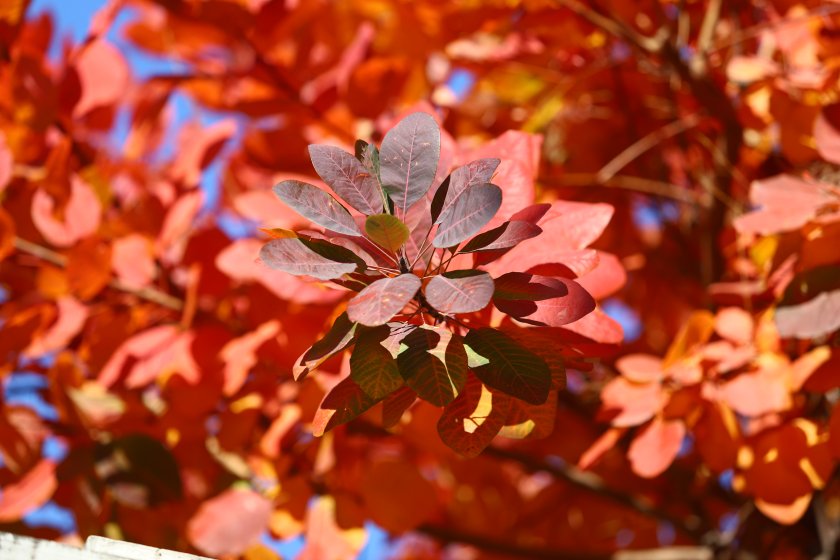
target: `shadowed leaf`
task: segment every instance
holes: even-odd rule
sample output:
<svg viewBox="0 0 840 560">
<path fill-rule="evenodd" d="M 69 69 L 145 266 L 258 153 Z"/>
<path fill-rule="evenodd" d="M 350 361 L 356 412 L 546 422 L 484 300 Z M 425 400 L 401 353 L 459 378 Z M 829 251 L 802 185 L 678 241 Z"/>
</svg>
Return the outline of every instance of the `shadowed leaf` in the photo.
<svg viewBox="0 0 840 560">
<path fill-rule="evenodd" d="M 381 399 L 403 386 L 403 379 L 400 374 L 396 361 L 389 350 L 382 346 L 381 342 L 389 336 L 390 330 L 386 325 L 373 329 L 365 329 L 360 331 L 356 338 L 356 343 L 350 359 L 351 378 L 357 383 L 366 394 L 375 399 Z"/>
<path fill-rule="evenodd" d="M 503 426 L 511 404 L 511 399 L 506 395 L 492 392 L 473 376 L 470 376 L 461 394 L 446 407 L 438 422 L 438 433 L 445 444 L 465 457 L 476 457 L 487 447 Z"/>
<path fill-rule="evenodd" d="M 443 328 L 425 326 L 415 330 L 403 339 L 401 346 L 402 350 L 398 356 L 399 370 L 409 386 L 423 399 L 437 406 L 444 406 L 455 398 L 466 381 L 467 358 L 461 337 Z"/>
<path fill-rule="evenodd" d="M 541 404 L 545 402 L 551 385 L 551 377 L 549 368 L 544 360 L 518 343 L 507 335 L 491 328 L 472 329 L 466 336 L 464 341 L 473 351 L 489 360 L 487 364 L 473 369 L 477 377 L 489 386 L 532 404 Z"/>
<path fill-rule="evenodd" d="M 300 380 L 312 370 L 329 358 L 346 347 L 352 341 L 356 328 L 356 324 L 350 321 L 346 312 L 338 316 L 328 332 L 302 355 L 293 368 L 293 374 L 296 380 Z"/>
<path fill-rule="evenodd" d="M 319 436 L 339 425 L 349 422 L 376 404 L 380 399 L 375 399 L 366 394 L 357 383 L 348 377 L 337 384 L 323 399 L 316 413 L 312 423 L 313 435 Z"/>
</svg>

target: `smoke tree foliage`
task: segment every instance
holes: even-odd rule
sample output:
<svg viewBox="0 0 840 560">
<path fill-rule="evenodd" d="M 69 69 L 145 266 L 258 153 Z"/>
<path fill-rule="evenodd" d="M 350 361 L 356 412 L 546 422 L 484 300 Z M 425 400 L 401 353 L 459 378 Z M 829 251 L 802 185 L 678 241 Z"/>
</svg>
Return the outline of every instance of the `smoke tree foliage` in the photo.
<svg viewBox="0 0 840 560">
<path fill-rule="evenodd" d="M 298 560 L 386 558 L 794 558 L 837 557 L 840 528 L 840 106 L 838 99 L 840 4 L 807 0 L 723 1 L 475 0 L 104 0 L 83 37 L 71 35 L 39 2 L 13 0 L 0 7 L 0 530 L 77 543 L 93 533 L 223 559 L 276 560 L 301 548 Z M 92 2 L 54 2 L 74 11 Z"/>
<path fill-rule="evenodd" d="M 526 437 L 536 428 L 535 416 L 550 430 L 557 392 L 566 385 L 561 343 L 544 331 L 576 322 L 595 310 L 595 299 L 574 280 L 560 253 L 540 264 L 547 274 L 511 270 L 494 276 L 485 269 L 510 251 L 544 233 L 539 224 L 552 205 L 539 203 L 519 210 L 503 221 L 496 217 L 502 204 L 503 188 L 492 183 L 500 159 L 482 158 L 453 169 L 440 184 L 435 181 L 440 161 L 440 129 L 432 116 L 413 112 L 387 132 L 380 147 L 358 140 L 354 156 L 337 147 L 317 144 L 308 147 L 316 172 L 341 200 L 316 186 L 296 180 L 283 181 L 273 188 L 278 198 L 322 230 L 266 230 L 274 238 L 261 247 L 260 256 L 265 265 L 288 273 L 332 283 L 356 293 L 325 335 L 303 354 L 295 365 L 295 378 L 301 379 L 339 351 L 350 350 L 350 373 L 324 397 L 315 419 L 316 435 L 349 421 L 382 400 L 384 425 L 394 425 L 417 397 L 443 409 L 437 430 L 444 442 L 465 455 L 477 455 L 502 429 L 507 436 Z M 518 261 L 512 260 L 505 270 L 515 268 Z"/>
</svg>

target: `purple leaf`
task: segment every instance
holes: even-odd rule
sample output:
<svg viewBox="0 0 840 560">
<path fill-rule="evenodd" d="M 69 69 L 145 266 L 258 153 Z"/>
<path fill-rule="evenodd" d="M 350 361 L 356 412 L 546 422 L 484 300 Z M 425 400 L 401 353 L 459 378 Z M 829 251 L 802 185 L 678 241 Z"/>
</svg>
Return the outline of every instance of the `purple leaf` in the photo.
<svg viewBox="0 0 840 560">
<path fill-rule="evenodd" d="M 469 313 L 481 310 L 489 304 L 494 292 L 494 281 L 486 272 L 471 270 L 447 272 L 441 275 L 434 276 L 425 288 L 425 296 L 427 301 L 438 311 L 445 314 Z"/>
<path fill-rule="evenodd" d="M 512 248 L 523 241 L 537 236 L 543 231 L 540 227 L 534 224 L 524 221 L 510 221 L 477 236 L 470 240 L 459 252 L 466 253 L 478 251 L 499 251 Z"/>
<path fill-rule="evenodd" d="M 306 218 L 318 225 L 335 232 L 356 236 L 361 234 L 358 227 L 347 209 L 328 193 L 310 184 L 294 180 L 287 180 L 276 185 L 273 190 L 280 200 Z"/>
<path fill-rule="evenodd" d="M 377 179 L 352 155 L 337 147 L 324 145 L 309 145 L 309 152 L 314 168 L 318 174 L 333 191 L 351 206 L 363 214 L 370 215 L 381 213 L 383 206 L 383 200 Z"/>
<path fill-rule="evenodd" d="M 473 351 L 487 360 L 486 364 L 473 368 L 474 373 L 482 382 L 491 387 L 532 404 L 541 404 L 545 402 L 551 387 L 551 377 L 549 368 L 545 361 L 507 335 L 497 330 L 486 327 L 472 330 L 465 336 L 465 343 Z"/>
<path fill-rule="evenodd" d="M 460 391 L 466 381 L 467 369 L 467 356 L 460 336 L 440 327 L 421 326 L 403 338 L 401 346 L 405 347 L 397 357 L 400 372 L 405 379 L 406 384 L 410 387 L 423 399 L 436 406 L 444 406 L 453 400 Z"/>
<path fill-rule="evenodd" d="M 383 278 L 371 284 L 349 301 L 347 310 L 349 318 L 353 321 L 368 326 L 377 326 L 385 324 L 410 302 L 422 284 L 420 278 L 409 273 L 392 278 Z"/>
<path fill-rule="evenodd" d="M 433 203 L 433 216 L 435 223 L 440 223 L 445 213 L 462 195 L 469 187 L 490 182 L 494 172 L 500 163 L 500 159 L 492 158 L 486 158 L 473 161 L 452 171 L 448 179 L 434 196 L 437 202 L 439 193 L 443 199 L 439 201 L 439 206 Z"/>
<path fill-rule="evenodd" d="M 531 205 L 515 213 L 510 217 L 509 221 L 525 221 L 536 225 L 551 208 L 551 204 L 545 203 L 540 203 Z"/>
<path fill-rule="evenodd" d="M 306 243 L 298 238 L 272 239 L 263 246 L 260 252 L 260 257 L 267 266 L 295 275 L 306 275 L 322 280 L 331 280 L 353 272 L 360 268 L 360 259 L 347 250 L 325 242 L 316 243 L 314 239 Z M 329 246 L 329 257 L 319 253 L 324 253 L 327 246 Z M 342 262 L 336 262 L 335 258 L 341 258 Z M 313 248 L 319 249 L 317 253 Z"/>
<path fill-rule="evenodd" d="M 382 143 L 380 153 L 381 179 L 383 187 L 394 202 L 396 208 L 404 215 L 412 204 L 424 196 L 430 188 L 435 177 L 440 155 L 440 131 L 433 117 L 424 113 L 413 113 L 401 121 L 387 133 Z"/>
<path fill-rule="evenodd" d="M 488 183 L 471 186 L 441 215 L 439 227 L 433 240 L 433 246 L 440 248 L 452 247 L 480 231 L 493 217 L 501 206 L 502 192 L 500 188 Z"/>
</svg>

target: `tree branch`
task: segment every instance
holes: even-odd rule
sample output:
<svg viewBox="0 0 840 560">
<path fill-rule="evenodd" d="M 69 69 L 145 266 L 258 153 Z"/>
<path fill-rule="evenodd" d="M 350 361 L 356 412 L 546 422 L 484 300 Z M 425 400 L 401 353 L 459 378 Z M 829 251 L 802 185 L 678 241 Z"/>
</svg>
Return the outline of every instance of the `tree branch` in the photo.
<svg viewBox="0 0 840 560">
<path fill-rule="evenodd" d="M 702 204 L 701 196 L 676 184 L 639 177 L 620 175 L 613 176 L 603 182 L 596 173 L 567 173 L 558 178 L 544 177 L 537 179 L 541 184 L 562 187 L 571 187 L 590 186 L 616 188 L 638 192 L 645 194 L 668 198 L 689 204 Z"/>
<path fill-rule="evenodd" d="M 619 491 L 607 486 L 601 478 L 593 473 L 583 471 L 573 466 L 559 466 L 517 451 L 490 446 L 486 449 L 484 453 L 498 458 L 517 462 L 530 471 L 542 471 L 547 472 L 577 487 L 588 491 L 615 502 L 646 516 L 672 524 L 676 529 L 696 542 L 701 542 L 704 532 L 693 523 L 686 520 L 676 518 L 670 513 L 634 496 Z"/>
<path fill-rule="evenodd" d="M 151 287 L 138 288 L 130 287 L 117 279 L 113 279 L 107 284 L 110 288 L 133 295 L 139 298 L 176 311 L 181 311 L 184 305 L 182 300 Z M 63 268 L 68 264 L 65 256 L 52 250 L 19 237 L 14 238 L 14 247 L 19 251 L 34 256 L 44 261 Z"/>
</svg>

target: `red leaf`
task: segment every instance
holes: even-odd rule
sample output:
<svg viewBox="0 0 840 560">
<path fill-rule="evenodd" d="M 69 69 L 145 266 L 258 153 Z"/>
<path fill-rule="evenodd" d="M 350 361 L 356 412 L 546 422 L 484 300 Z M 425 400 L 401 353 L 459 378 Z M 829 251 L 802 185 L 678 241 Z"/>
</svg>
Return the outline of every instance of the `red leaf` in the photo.
<svg viewBox="0 0 840 560">
<path fill-rule="evenodd" d="M 28 512 L 42 505 L 50 499 L 58 486 L 55 474 L 55 463 L 49 460 L 43 459 L 22 478 L 16 482 L 4 486 L 0 495 L 0 522 L 6 523 L 18 521 Z"/>
<path fill-rule="evenodd" d="M 172 180 L 191 188 L 198 186 L 202 170 L 208 166 L 225 144 L 236 132 L 236 122 L 232 119 L 225 119 L 203 129 L 183 129 L 177 157 L 172 166 L 170 173 Z"/>
<path fill-rule="evenodd" d="M 101 205 L 98 198 L 90 187 L 80 179 L 74 177 L 71 182 L 71 191 L 69 199 L 64 209 L 63 220 L 55 218 L 55 204 L 52 198 L 42 189 L 37 190 L 33 198 L 31 212 L 33 221 L 38 230 L 48 242 L 57 247 L 69 247 L 81 239 L 95 233 L 99 228 L 101 213 Z"/>
<path fill-rule="evenodd" d="M 55 323 L 34 339 L 24 352 L 28 356 L 36 357 L 50 352 L 63 350 L 67 345 L 82 329 L 89 314 L 88 307 L 71 297 L 67 296 L 57 300 L 58 317 Z"/>
<path fill-rule="evenodd" d="M 276 336 L 280 331 L 280 321 L 273 320 L 262 324 L 255 330 L 229 342 L 221 349 L 219 356 L 224 362 L 224 387 L 223 391 L 226 396 L 231 396 L 238 392 L 244 383 L 249 371 L 257 362 L 256 351 L 265 343 Z"/>
<path fill-rule="evenodd" d="M 610 428 L 605 432 L 583 453 L 578 461 L 577 466 L 582 469 L 588 469 L 593 465 L 607 452 L 614 447 L 621 437 L 627 430 L 623 428 Z"/>
<path fill-rule="evenodd" d="M 640 354 L 632 354 L 620 358 L 616 363 L 616 367 L 622 375 L 629 380 L 638 383 L 645 383 L 658 382 L 662 380 L 664 376 L 661 359 L 652 355 Z"/>
<path fill-rule="evenodd" d="M 202 504 L 187 524 L 187 536 L 192 545 L 205 554 L 215 557 L 226 555 L 240 555 L 254 544 L 258 543 L 261 535 L 268 525 L 272 509 L 271 502 L 255 492 L 248 490 L 227 490 Z"/>
<path fill-rule="evenodd" d="M 146 237 L 140 234 L 132 234 L 115 240 L 112 246 L 112 268 L 118 279 L 128 288 L 137 289 L 148 286 L 155 277 L 156 269 L 155 263 L 151 253 L 152 245 Z"/>
<path fill-rule="evenodd" d="M 73 110 L 73 116 L 77 118 L 82 117 L 94 109 L 114 105 L 123 100 L 130 85 L 130 73 L 126 62 L 121 53 L 112 45 L 104 39 L 97 39 L 83 47 L 73 63 L 79 78 L 82 93 L 81 97 Z M 107 68 L 107 72 L 102 71 Z"/>
<path fill-rule="evenodd" d="M 420 474 L 416 465 L 406 459 L 398 459 L 377 462 L 367 469 L 364 475 L 361 488 L 362 496 L 371 519 L 381 527 L 393 533 L 400 533 L 413 530 L 434 515 L 437 505 L 434 486 Z"/>
<path fill-rule="evenodd" d="M 467 457 L 476 457 L 487 447 L 503 426 L 510 406 L 510 398 L 503 394 L 492 392 L 474 377 L 470 376 L 464 389 L 455 400 L 445 407 L 437 426 L 440 437 L 450 448 Z"/>
<path fill-rule="evenodd" d="M 619 377 L 609 382 L 603 389 L 601 393 L 602 404 L 604 411 L 610 418 L 612 425 L 618 427 L 627 427 L 642 424 L 651 418 L 664 407 L 668 398 L 658 383 L 635 384 L 621 377 Z"/>
<path fill-rule="evenodd" d="M 180 335 L 179 329 L 173 325 L 161 325 L 147 330 L 135 335 L 123 343 L 111 357 L 99 373 L 98 381 L 106 387 L 110 387 L 117 383 L 124 375 L 130 376 L 136 386 L 141 386 L 157 378 L 175 358 L 174 343 Z"/>
<path fill-rule="evenodd" d="M 640 476 L 647 478 L 653 478 L 664 472 L 673 461 L 679 451 L 686 432 L 684 423 L 680 420 L 665 421 L 660 418 L 656 418 L 634 439 L 629 448 L 628 455 L 633 471 Z"/>
</svg>

